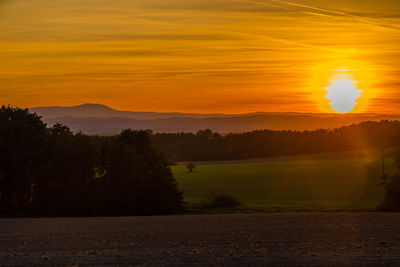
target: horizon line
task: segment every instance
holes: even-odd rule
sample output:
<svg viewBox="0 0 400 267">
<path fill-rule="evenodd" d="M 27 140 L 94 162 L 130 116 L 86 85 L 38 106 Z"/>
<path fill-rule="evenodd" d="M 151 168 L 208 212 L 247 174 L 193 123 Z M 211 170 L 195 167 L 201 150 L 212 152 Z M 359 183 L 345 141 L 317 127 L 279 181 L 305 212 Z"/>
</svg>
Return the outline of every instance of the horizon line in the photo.
<svg viewBox="0 0 400 267">
<path fill-rule="evenodd" d="M 141 110 L 122 110 L 114 108 L 109 105 L 101 103 L 81 103 L 83 104 L 69 105 L 60 105 L 42 106 L 26 107 L 22 107 L 31 110 L 29 109 L 52 108 L 73 108 L 85 106 L 98 106 L 105 107 L 114 111 L 121 112 L 146 113 L 152 113 L 165 114 L 172 113 L 176 114 L 201 115 L 228 115 L 232 116 L 239 115 L 276 114 L 300 114 L 304 115 L 308 114 L 315 115 L 319 114 L 330 115 L 334 115 L 338 116 L 345 115 L 387 115 L 396 116 L 400 115 L 400 113 L 387 113 L 355 112 L 348 112 L 344 113 L 336 112 L 312 112 L 286 111 L 288 112 L 282 111 L 253 111 L 242 113 L 231 113 L 211 112 L 207 113 L 197 112 L 168 111 L 157 111 L 151 110 L 147 111 Z"/>
</svg>

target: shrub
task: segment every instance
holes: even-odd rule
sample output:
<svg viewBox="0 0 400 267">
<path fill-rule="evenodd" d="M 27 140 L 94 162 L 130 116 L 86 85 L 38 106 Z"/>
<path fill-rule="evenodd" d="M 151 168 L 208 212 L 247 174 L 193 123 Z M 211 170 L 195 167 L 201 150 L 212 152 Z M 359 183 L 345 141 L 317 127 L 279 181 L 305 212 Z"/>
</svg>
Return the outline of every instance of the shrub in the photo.
<svg viewBox="0 0 400 267">
<path fill-rule="evenodd" d="M 207 202 L 206 207 L 211 208 L 228 208 L 240 206 L 241 204 L 240 200 L 232 196 L 223 194 L 217 195 L 213 193 L 211 193 L 208 199 L 208 204 Z"/>
<path fill-rule="evenodd" d="M 385 185 L 385 194 L 383 202 L 378 206 L 377 210 L 380 211 L 400 211 L 400 173 L 399 173 L 395 175 L 391 176 Z"/>
<path fill-rule="evenodd" d="M 389 176 L 384 173 L 381 178 L 382 182 L 385 186 L 385 193 L 383 202 L 377 207 L 378 212 L 379 211 L 400 211 L 400 172 L 398 172 L 398 173 L 389 177 Z M 400 168 L 400 148 L 398 148 L 395 157 L 396 163 L 399 170 Z"/>
</svg>

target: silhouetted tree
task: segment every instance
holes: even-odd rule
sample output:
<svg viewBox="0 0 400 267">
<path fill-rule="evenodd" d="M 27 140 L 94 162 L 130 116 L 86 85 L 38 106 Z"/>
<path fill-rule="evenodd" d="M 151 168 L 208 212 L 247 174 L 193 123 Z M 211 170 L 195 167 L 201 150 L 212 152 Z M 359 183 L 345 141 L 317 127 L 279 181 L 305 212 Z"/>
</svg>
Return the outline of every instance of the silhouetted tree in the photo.
<svg viewBox="0 0 400 267">
<path fill-rule="evenodd" d="M 30 114 L 27 109 L 22 109 L 2 106 L 0 109 L 0 208 L 0 212 L 27 213 L 32 203 L 32 196 L 35 192 L 40 175 L 40 171 L 45 157 L 45 150 L 47 139 L 47 130 L 45 125 L 37 114 Z"/>
<path fill-rule="evenodd" d="M 113 210 L 120 214 L 151 214 L 168 213 L 179 210 L 182 206 L 183 195 L 178 186 L 164 157 L 152 147 L 150 135 L 147 131 L 137 131 L 125 130 L 118 136 L 110 138 L 105 142 L 102 153 L 102 159 L 104 187 L 107 191 L 105 204 L 109 211 Z"/>
<path fill-rule="evenodd" d="M 195 170 L 196 166 L 194 163 L 191 162 L 186 165 L 186 166 L 189 172 L 192 173 L 193 171 L 194 168 Z"/>
<path fill-rule="evenodd" d="M 75 135 L 65 126 L 60 124 L 55 124 L 50 130 L 47 151 L 47 157 L 38 186 L 38 190 L 35 204 L 36 212 L 46 215 L 90 215 L 91 211 L 96 209 L 96 203 L 93 203 L 93 195 L 90 186 L 94 184 L 97 152 L 89 137 L 79 133 Z"/>
<path fill-rule="evenodd" d="M 151 132 L 126 130 L 119 135 L 110 137 L 88 136 L 81 133 L 73 134 L 67 126 L 58 123 L 48 129 L 37 115 L 21 109 L 3 106 L 0 110 L 0 215 L 8 215 L 13 214 L 26 215 L 30 214 L 58 216 L 163 214 L 176 212 L 182 209 L 182 193 L 173 177 L 168 164 L 163 155 L 153 148 L 151 141 Z"/>
<path fill-rule="evenodd" d="M 158 133 L 153 136 L 153 140 L 156 147 L 164 153 L 168 159 L 176 161 L 200 161 L 244 159 L 302 154 L 317 153 L 355 149 L 389 147 L 399 145 L 400 137 L 400 121 L 382 121 L 380 122 L 365 122 L 355 125 L 346 126 L 330 130 L 322 129 L 311 131 L 286 131 L 258 130 L 242 133 L 230 133 L 222 136 L 209 130 L 198 131 L 197 133 Z"/>
</svg>

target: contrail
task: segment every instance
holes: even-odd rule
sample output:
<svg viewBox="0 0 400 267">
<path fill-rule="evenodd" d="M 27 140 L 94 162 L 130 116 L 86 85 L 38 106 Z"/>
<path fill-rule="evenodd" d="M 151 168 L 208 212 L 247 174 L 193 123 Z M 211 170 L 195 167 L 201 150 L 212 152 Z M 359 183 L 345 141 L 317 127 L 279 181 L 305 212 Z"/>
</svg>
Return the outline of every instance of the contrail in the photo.
<svg viewBox="0 0 400 267">
<path fill-rule="evenodd" d="M 337 15 L 347 16 L 350 15 L 350 14 L 338 11 L 331 10 L 320 8 L 313 6 L 306 5 L 299 3 L 285 1 L 279 0 L 269 0 L 273 2 L 289 5 L 292 6 L 305 8 L 314 10 L 323 12 L 330 13 Z"/>
<path fill-rule="evenodd" d="M 385 22 L 381 21 L 378 22 L 366 19 L 365 17 L 359 16 L 353 14 L 335 10 L 321 8 L 319 7 L 307 5 L 300 3 L 281 0 L 268 0 L 271 2 L 277 3 L 283 5 L 311 10 L 316 12 L 304 11 L 303 12 L 311 15 L 320 16 L 330 17 L 334 18 L 341 17 L 346 17 L 351 18 L 355 21 L 361 23 L 368 24 L 380 27 L 388 28 L 398 30 L 400 30 L 400 26 Z M 267 3 L 260 1 L 251 1 L 254 3 L 265 5 Z"/>
</svg>

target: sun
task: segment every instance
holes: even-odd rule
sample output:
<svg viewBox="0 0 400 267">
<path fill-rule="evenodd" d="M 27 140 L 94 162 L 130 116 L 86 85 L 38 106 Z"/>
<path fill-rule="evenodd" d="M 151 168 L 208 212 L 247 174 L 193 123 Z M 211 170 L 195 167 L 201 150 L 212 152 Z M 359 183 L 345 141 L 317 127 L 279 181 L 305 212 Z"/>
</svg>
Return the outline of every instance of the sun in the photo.
<svg viewBox="0 0 400 267">
<path fill-rule="evenodd" d="M 358 113 L 363 112 L 366 108 L 370 99 L 377 95 L 377 91 L 373 86 L 375 79 L 372 69 L 370 66 L 361 61 L 338 57 L 338 59 L 328 61 L 320 64 L 311 69 L 311 77 L 308 86 L 312 99 L 317 105 L 320 112 L 333 113 L 349 113 L 347 112 Z"/>
<path fill-rule="evenodd" d="M 356 88 L 358 82 L 353 80 L 352 76 L 348 73 L 346 69 L 339 69 L 337 74 L 333 75 L 331 79 L 331 84 L 323 89 L 327 91 L 326 98 L 330 101 L 329 104 L 335 112 L 342 113 L 346 113 L 352 111 L 357 103 L 356 100 L 361 96 L 361 90 Z"/>
</svg>

